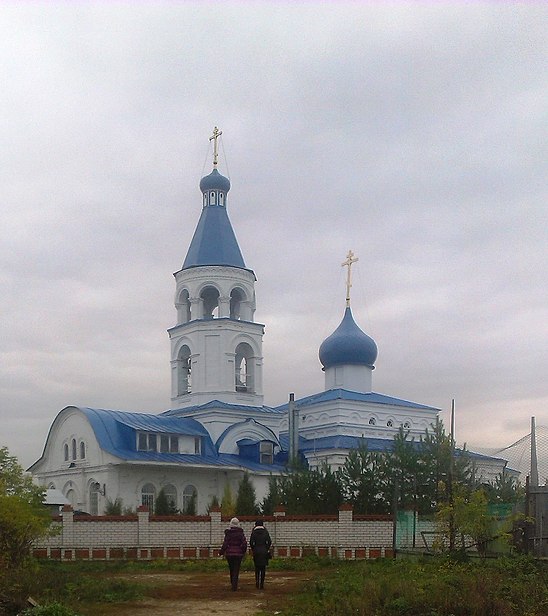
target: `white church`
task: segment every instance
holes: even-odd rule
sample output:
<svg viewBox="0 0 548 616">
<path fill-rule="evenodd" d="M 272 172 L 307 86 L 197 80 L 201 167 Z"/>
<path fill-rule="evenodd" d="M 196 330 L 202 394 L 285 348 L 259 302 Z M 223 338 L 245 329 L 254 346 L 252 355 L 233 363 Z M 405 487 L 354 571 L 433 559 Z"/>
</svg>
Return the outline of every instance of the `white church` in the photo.
<svg viewBox="0 0 548 616">
<path fill-rule="evenodd" d="M 247 471 L 254 485 L 259 503 L 267 493 L 269 476 L 284 473 L 289 456 L 299 455 L 312 469 L 326 462 L 334 469 L 341 466 L 349 452 L 365 440 L 370 451 L 388 450 L 400 426 L 417 438 L 436 421 L 439 409 L 373 392 L 372 374 L 377 356 L 377 344 L 354 322 L 349 297 L 351 266 L 356 260 L 350 251 L 347 257 L 347 300 L 340 326 L 319 346 L 319 356 L 325 375 L 324 391 L 273 408 L 263 404 L 263 324 L 255 322 L 255 274 L 245 263 L 228 215 L 227 203 L 231 182 L 217 171 L 217 141 L 221 131 L 214 129 L 213 171 L 200 180 L 201 214 L 181 269 L 175 273 L 176 324 L 168 330 L 171 346 L 171 409 L 157 415 L 73 406 L 62 409 L 52 422 L 41 457 L 29 469 L 39 484 L 62 492 L 74 508 L 94 515 L 103 513 L 108 500 L 121 499 L 125 509 L 145 505 L 152 509 L 161 488 L 177 509 L 184 510 L 193 499 L 198 514 L 203 514 L 214 497 L 221 501 L 227 483 L 235 497 L 239 481 Z M 506 461 L 475 454 L 476 466 L 488 481 L 502 471 Z"/>
</svg>

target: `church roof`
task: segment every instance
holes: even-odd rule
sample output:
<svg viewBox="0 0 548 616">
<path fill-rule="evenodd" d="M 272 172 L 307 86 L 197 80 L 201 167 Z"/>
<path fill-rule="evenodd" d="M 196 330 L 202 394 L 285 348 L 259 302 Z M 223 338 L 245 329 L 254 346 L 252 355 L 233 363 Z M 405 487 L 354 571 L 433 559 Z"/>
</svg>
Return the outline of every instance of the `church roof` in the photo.
<svg viewBox="0 0 548 616">
<path fill-rule="evenodd" d="M 179 415 L 198 411 L 215 409 L 263 413 L 272 414 L 279 414 L 287 412 L 287 408 L 279 407 L 257 406 L 241 405 L 223 402 L 217 400 L 213 400 L 200 405 L 196 405 L 175 409 L 167 410 L 160 414 L 162 416 L 181 416 Z"/>
<path fill-rule="evenodd" d="M 331 389 L 320 393 L 311 395 L 295 401 L 296 405 L 300 408 L 334 400 L 347 400 L 359 402 L 363 402 L 409 408 L 434 410 L 439 411 L 437 408 L 373 392 L 364 393 L 351 391 L 343 389 Z M 280 412 L 287 412 L 288 403 L 275 408 Z"/>
<path fill-rule="evenodd" d="M 347 305 L 342 321 L 334 332 L 327 338 L 322 343 L 319 350 L 319 358 L 325 369 L 336 365 L 353 364 L 365 365 L 372 367 L 377 357 L 378 351 L 375 341 L 361 330 L 355 322 L 352 313 L 351 308 Z"/>
<path fill-rule="evenodd" d="M 278 472 L 283 468 L 276 464 L 264 464 L 232 454 L 220 454 L 216 451 L 208 431 L 197 421 L 191 418 L 170 417 L 170 416 L 78 407 L 91 424 L 100 447 L 109 453 L 127 462 L 180 464 L 197 466 L 243 468 L 253 471 Z M 203 448 L 200 454 L 171 453 L 156 451 L 141 451 L 136 448 L 135 430 L 150 432 L 197 436 L 202 437 Z"/>
<path fill-rule="evenodd" d="M 203 207 L 199 221 L 183 264 L 182 269 L 200 266 L 231 266 L 246 269 L 240 249 L 225 206 L 217 202 L 211 203 L 206 193 L 211 190 L 219 191 L 224 194 L 224 201 L 226 205 L 226 194 L 230 188 L 230 182 L 215 169 L 200 181 L 200 187 L 205 196 Z"/>
</svg>

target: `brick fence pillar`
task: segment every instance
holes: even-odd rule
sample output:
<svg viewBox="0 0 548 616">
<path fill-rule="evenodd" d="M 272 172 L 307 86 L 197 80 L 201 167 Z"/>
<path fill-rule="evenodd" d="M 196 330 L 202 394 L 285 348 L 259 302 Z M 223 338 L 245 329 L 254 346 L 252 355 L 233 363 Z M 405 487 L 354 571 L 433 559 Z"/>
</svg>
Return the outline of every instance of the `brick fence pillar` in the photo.
<svg viewBox="0 0 548 616">
<path fill-rule="evenodd" d="M 222 544 L 223 540 L 222 515 L 220 507 L 212 507 L 209 512 L 210 520 L 210 555 L 216 556 Z"/>
<path fill-rule="evenodd" d="M 63 547 L 68 546 L 72 546 L 74 542 L 74 513 L 73 509 L 71 505 L 64 505 L 61 512 L 62 520 L 62 535 L 61 544 Z"/>
<path fill-rule="evenodd" d="M 278 527 L 277 529 L 278 524 L 277 523 L 280 518 L 285 518 L 286 514 L 285 507 L 279 505 L 275 507 L 273 512 L 274 520 L 274 530 L 272 534 L 271 532 L 271 536 L 273 543 L 274 549 L 276 549 L 277 545 Z"/>
<path fill-rule="evenodd" d="M 349 557 L 348 552 L 345 548 L 354 544 L 353 529 L 353 509 L 351 504 L 343 504 L 339 507 L 338 526 L 338 557 L 344 559 Z"/>
<path fill-rule="evenodd" d="M 137 508 L 138 526 L 137 536 L 138 538 L 138 546 L 149 547 L 150 543 L 150 517 L 149 510 L 147 506 L 142 505 Z"/>
</svg>

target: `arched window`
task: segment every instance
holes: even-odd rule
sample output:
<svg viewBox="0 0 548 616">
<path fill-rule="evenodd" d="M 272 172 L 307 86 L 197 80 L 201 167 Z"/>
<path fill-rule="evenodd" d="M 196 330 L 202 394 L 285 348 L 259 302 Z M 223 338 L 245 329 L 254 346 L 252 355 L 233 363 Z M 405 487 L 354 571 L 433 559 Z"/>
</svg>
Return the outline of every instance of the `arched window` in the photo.
<svg viewBox="0 0 548 616">
<path fill-rule="evenodd" d="M 245 343 L 241 343 L 236 347 L 235 358 L 235 390 L 243 392 L 253 392 L 254 384 L 253 363 L 252 359 L 253 355 L 253 351 L 249 344 Z"/>
<path fill-rule="evenodd" d="M 207 194 L 204 194 L 203 197 L 203 205 L 204 207 L 207 206 Z"/>
<path fill-rule="evenodd" d="M 86 455 L 86 449 L 85 444 L 82 440 L 80 443 L 80 457 L 81 459 L 85 459 Z"/>
<path fill-rule="evenodd" d="M 198 494 L 196 488 L 192 485 L 187 485 L 183 491 L 182 500 L 183 508 L 182 513 L 185 515 L 196 515 L 197 498 Z"/>
<path fill-rule="evenodd" d="M 389 419 L 386 424 L 388 428 L 389 427 L 393 427 L 393 420 Z"/>
<path fill-rule="evenodd" d="M 203 302 L 203 319 L 212 319 L 218 317 L 219 292 L 216 288 L 212 287 L 206 287 L 201 294 L 201 298 Z"/>
<path fill-rule="evenodd" d="M 244 293 L 239 289 L 232 289 L 230 296 L 230 318 L 239 320 L 241 317 L 241 305 L 244 298 Z"/>
<path fill-rule="evenodd" d="M 223 193 L 219 193 L 219 205 L 221 205 L 222 206 L 224 201 L 224 197 Z"/>
<path fill-rule="evenodd" d="M 64 444 L 64 460 L 67 461 L 69 460 L 69 448 L 68 444 Z"/>
<path fill-rule="evenodd" d="M 178 391 L 177 395 L 183 395 L 191 392 L 191 353 L 190 349 L 187 345 L 183 345 L 179 351 L 177 364 L 178 374 Z"/>
<path fill-rule="evenodd" d="M 151 514 L 154 510 L 155 495 L 156 491 L 154 485 L 150 483 L 146 483 L 142 488 L 141 493 L 141 505 L 147 506 Z"/>
<path fill-rule="evenodd" d="M 376 419 L 373 417 L 372 416 L 369 420 L 369 425 L 374 425 L 372 426 L 376 425 Z"/>
<path fill-rule="evenodd" d="M 71 488 L 67 492 L 65 496 L 70 503 L 73 508 L 76 504 L 76 495 L 75 490 Z"/>
<path fill-rule="evenodd" d="M 177 492 L 176 487 L 171 484 L 167 484 L 169 485 L 164 486 L 163 490 L 170 507 L 173 511 L 177 510 Z"/>
<path fill-rule="evenodd" d="M 216 192 L 212 191 L 210 193 L 210 205 L 214 205 L 215 203 L 215 193 Z"/>
<path fill-rule="evenodd" d="M 77 456 L 77 444 L 75 439 L 72 439 L 72 459 L 75 460 L 76 460 Z"/>
<path fill-rule="evenodd" d="M 178 300 L 177 305 L 178 323 L 184 323 L 191 321 L 191 305 L 188 290 L 184 289 L 180 294 Z"/>
</svg>

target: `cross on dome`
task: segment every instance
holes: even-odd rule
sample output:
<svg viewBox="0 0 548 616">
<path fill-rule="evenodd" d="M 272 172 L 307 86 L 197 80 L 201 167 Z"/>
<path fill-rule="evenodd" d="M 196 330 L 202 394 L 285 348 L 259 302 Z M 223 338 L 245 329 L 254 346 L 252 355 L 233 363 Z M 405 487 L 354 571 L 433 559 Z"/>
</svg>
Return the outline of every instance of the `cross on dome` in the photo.
<svg viewBox="0 0 548 616">
<path fill-rule="evenodd" d="M 347 273 L 346 290 L 346 306 L 349 307 L 350 305 L 350 289 L 352 285 L 351 282 L 351 267 L 353 263 L 357 262 L 360 258 L 355 257 L 353 251 L 349 250 L 346 261 L 341 264 L 342 267 L 348 267 Z"/>
<path fill-rule="evenodd" d="M 222 135 L 222 131 L 221 131 L 215 126 L 213 131 L 213 135 L 209 138 L 210 141 L 214 140 L 213 166 L 216 167 L 218 162 L 218 138 Z"/>
</svg>

